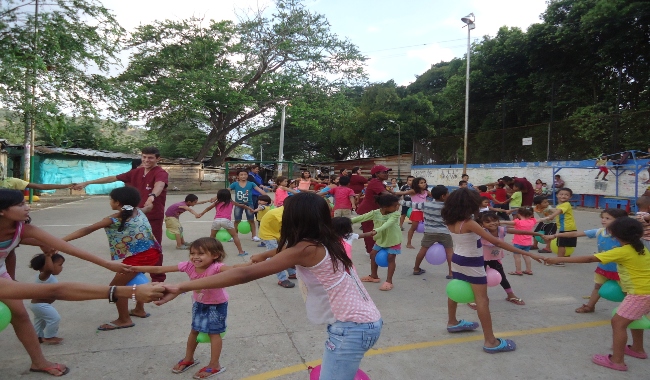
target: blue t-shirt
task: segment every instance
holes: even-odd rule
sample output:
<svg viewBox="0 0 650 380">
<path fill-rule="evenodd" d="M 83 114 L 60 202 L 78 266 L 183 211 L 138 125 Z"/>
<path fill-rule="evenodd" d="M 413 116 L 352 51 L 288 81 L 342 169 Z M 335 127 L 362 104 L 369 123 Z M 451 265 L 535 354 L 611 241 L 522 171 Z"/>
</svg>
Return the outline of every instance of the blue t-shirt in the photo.
<svg viewBox="0 0 650 380">
<path fill-rule="evenodd" d="M 252 182 L 247 182 L 245 186 L 241 187 L 238 182 L 233 182 L 229 187 L 230 189 L 235 190 L 235 202 L 247 205 L 252 207 L 253 203 L 252 202 L 252 191 L 256 184 Z"/>
<path fill-rule="evenodd" d="M 584 232 L 588 238 L 597 238 L 597 248 L 599 253 L 602 252 L 608 251 L 621 246 L 619 242 L 608 234 L 605 228 L 596 229 L 588 230 L 584 231 Z M 598 263 L 598 267 L 605 271 L 610 272 L 617 272 L 617 264 L 614 262 L 606 264 Z"/>
</svg>

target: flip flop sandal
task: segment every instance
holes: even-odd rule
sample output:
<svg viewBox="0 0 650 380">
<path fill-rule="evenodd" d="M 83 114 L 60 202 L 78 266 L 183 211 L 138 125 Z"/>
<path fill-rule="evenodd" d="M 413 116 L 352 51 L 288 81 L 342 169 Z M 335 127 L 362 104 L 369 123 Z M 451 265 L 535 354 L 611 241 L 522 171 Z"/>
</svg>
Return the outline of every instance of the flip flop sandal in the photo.
<svg viewBox="0 0 650 380">
<path fill-rule="evenodd" d="M 40 369 L 36 369 L 30 368 L 29 371 L 32 372 L 46 373 L 56 377 L 63 376 L 69 373 L 70 369 L 66 366 L 64 370 L 61 369 L 63 365 L 58 363 L 55 363 L 55 365 L 51 367 Z M 62 375 L 56 376 L 49 372 L 53 370 L 57 370 L 62 373 L 60 374 Z"/>
<path fill-rule="evenodd" d="M 99 331 L 110 331 L 119 329 L 130 328 L 135 326 L 135 324 L 133 323 L 129 325 L 121 326 L 119 326 L 111 322 L 104 324 L 112 327 L 108 328 L 100 326 L 96 329 Z"/>
<path fill-rule="evenodd" d="M 140 318 L 147 318 L 151 316 L 151 314 L 149 313 L 145 313 L 145 315 L 143 316 L 135 314 L 133 309 L 132 309 L 130 310 L 129 311 L 129 316 Z"/>
<path fill-rule="evenodd" d="M 523 272 L 519 272 L 513 271 L 514 272 L 510 272 L 507 274 L 512 275 L 523 276 Z"/>
<path fill-rule="evenodd" d="M 513 297 L 511 298 L 506 298 L 506 301 L 513 303 L 520 306 L 525 305 L 525 302 L 520 298 Z"/>
<path fill-rule="evenodd" d="M 583 305 L 575 310 L 576 313 L 591 313 L 595 312 L 595 307 L 590 307 L 586 304 L 583 304 Z"/>
<path fill-rule="evenodd" d="M 193 379 L 205 379 L 213 377 L 219 374 L 224 372 L 226 369 L 223 365 L 217 370 L 213 368 L 205 367 L 203 367 L 197 374 L 193 376 Z M 208 373 L 211 375 L 205 376 L 199 376 L 200 373 Z"/>
<path fill-rule="evenodd" d="M 178 362 L 178 365 L 182 365 L 186 367 L 180 370 L 174 369 L 171 370 L 172 373 L 179 374 L 185 372 L 191 368 L 199 364 L 199 360 L 194 359 L 193 361 L 184 361 L 182 360 Z"/>
<path fill-rule="evenodd" d="M 470 322 L 463 319 L 461 319 L 457 325 L 453 326 L 447 326 L 447 331 L 450 333 L 454 333 L 468 331 L 472 331 L 478 328 L 479 326 L 480 325 L 476 322 Z"/>
<path fill-rule="evenodd" d="M 381 291 L 389 291 L 393 289 L 394 285 L 390 283 L 386 282 L 384 282 L 380 288 Z"/>
<path fill-rule="evenodd" d="M 494 347 L 487 347 L 483 346 L 483 350 L 484 352 L 493 354 L 497 353 L 514 351 L 516 349 L 516 345 L 514 341 L 508 339 L 496 338 L 498 339 L 500 343 L 498 346 Z"/>
<path fill-rule="evenodd" d="M 380 281 L 380 279 L 378 278 L 374 278 L 368 275 L 368 276 L 363 277 L 360 279 L 362 282 L 366 282 L 379 283 Z"/>
<path fill-rule="evenodd" d="M 448 275 L 444 277 L 447 279 L 453 279 L 453 276 Z"/>
<path fill-rule="evenodd" d="M 533 275 L 533 272 L 531 271 L 524 271 L 521 273 L 528 275 Z"/>
<path fill-rule="evenodd" d="M 624 352 L 625 354 L 626 355 L 640 359 L 646 359 L 648 358 L 648 354 L 644 352 L 639 352 L 633 351 L 629 345 L 626 345 Z"/>
<path fill-rule="evenodd" d="M 627 371 L 628 369 L 627 365 L 615 363 L 611 361 L 611 355 L 596 354 L 592 356 L 592 362 L 598 365 L 615 370 L 620 371 Z"/>
<path fill-rule="evenodd" d="M 426 270 L 422 269 L 417 270 L 419 271 L 415 271 L 414 270 L 413 275 L 420 275 L 426 273 Z"/>
<path fill-rule="evenodd" d="M 467 304 L 469 308 L 471 308 L 473 310 L 477 310 L 477 304 L 472 302 L 473 303 L 469 303 Z"/>
</svg>

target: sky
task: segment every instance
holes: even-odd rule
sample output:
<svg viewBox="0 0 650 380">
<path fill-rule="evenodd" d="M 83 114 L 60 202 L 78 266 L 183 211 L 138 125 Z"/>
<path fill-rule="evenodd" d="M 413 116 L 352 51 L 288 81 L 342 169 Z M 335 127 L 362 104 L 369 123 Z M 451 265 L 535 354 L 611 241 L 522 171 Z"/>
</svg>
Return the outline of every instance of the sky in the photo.
<svg viewBox="0 0 650 380">
<path fill-rule="evenodd" d="M 467 49 L 467 31 L 460 19 L 470 13 L 475 13 L 476 28 L 471 33 L 472 42 L 486 35 L 495 36 L 500 26 L 518 27 L 525 30 L 532 24 L 540 22 L 540 15 L 546 8 L 546 0 L 458 0 L 454 1 L 426 0 L 304 0 L 310 10 L 325 15 L 331 25 L 331 31 L 342 38 L 346 38 L 359 47 L 360 51 L 369 58 L 366 69 L 370 82 L 383 82 L 393 79 L 398 85 L 407 85 L 433 65 L 441 61 L 448 61 L 455 57 L 463 57 Z M 248 8 L 273 7 L 270 0 L 185 0 L 181 1 L 159 0 L 102 0 L 103 5 L 113 11 L 119 23 L 129 31 L 140 25 L 163 19 L 179 20 L 195 16 L 218 20 L 228 19 L 236 20 L 237 14 Z"/>
</svg>

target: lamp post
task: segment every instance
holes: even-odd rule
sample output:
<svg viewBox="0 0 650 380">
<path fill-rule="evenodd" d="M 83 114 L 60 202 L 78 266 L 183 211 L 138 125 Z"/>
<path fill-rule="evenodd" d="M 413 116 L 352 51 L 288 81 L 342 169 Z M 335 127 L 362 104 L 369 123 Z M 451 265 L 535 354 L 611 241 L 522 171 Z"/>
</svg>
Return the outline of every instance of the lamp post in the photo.
<svg viewBox="0 0 650 380">
<path fill-rule="evenodd" d="M 475 27 L 475 17 L 473 13 L 471 13 L 465 17 L 461 18 L 461 21 L 465 23 L 468 28 L 467 52 L 466 79 L 466 88 L 465 111 L 465 126 L 464 130 L 463 173 L 467 173 L 467 157 L 468 135 L 468 125 L 469 97 L 470 53 L 470 33 Z"/>
<path fill-rule="evenodd" d="M 264 161 L 263 160 L 263 147 L 264 145 L 268 145 L 271 143 L 267 142 L 265 143 L 260 144 L 260 162 Z"/>
<path fill-rule="evenodd" d="M 292 104 L 288 103 L 283 105 L 281 118 L 281 126 L 280 135 L 279 150 L 278 161 L 280 162 L 278 165 L 278 176 L 282 176 L 283 166 L 282 161 L 284 161 L 284 156 L 283 152 L 284 146 L 284 137 L 285 123 L 286 111 L 286 107 Z"/>
<path fill-rule="evenodd" d="M 397 181 L 400 182 L 401 180 L 401 128 L 399 123 L 398 123 L 393 120 L 388 121 L 394 124 L 398 127 L 398 176 Z"/>
</svg>

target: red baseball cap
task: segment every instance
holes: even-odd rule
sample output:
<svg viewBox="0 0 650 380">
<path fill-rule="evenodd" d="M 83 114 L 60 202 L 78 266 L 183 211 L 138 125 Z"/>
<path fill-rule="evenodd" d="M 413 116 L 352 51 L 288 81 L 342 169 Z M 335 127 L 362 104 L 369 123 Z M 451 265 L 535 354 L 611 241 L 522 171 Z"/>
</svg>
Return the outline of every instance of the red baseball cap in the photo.
<svg viewBox="0 0 650 380">
<path fill-rule="evenodd" d="M 382 165 L 376 165 L 370 170 L 371 175 L 373 175 L 379 172 L 384 171 L 389 172 L 387 171 L 392 171 L 392 169 Z"/>
</svg>

